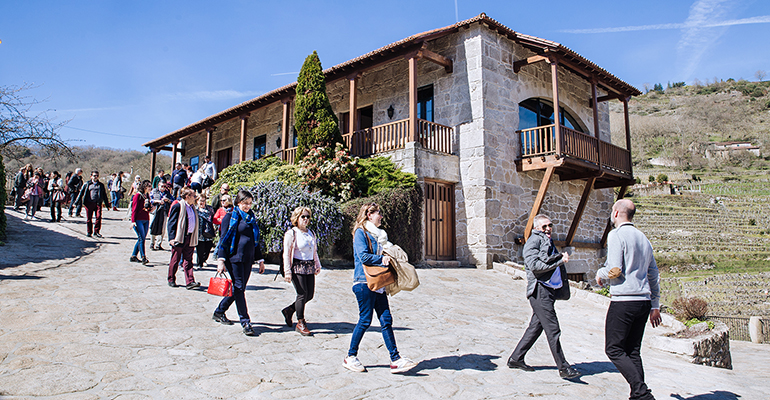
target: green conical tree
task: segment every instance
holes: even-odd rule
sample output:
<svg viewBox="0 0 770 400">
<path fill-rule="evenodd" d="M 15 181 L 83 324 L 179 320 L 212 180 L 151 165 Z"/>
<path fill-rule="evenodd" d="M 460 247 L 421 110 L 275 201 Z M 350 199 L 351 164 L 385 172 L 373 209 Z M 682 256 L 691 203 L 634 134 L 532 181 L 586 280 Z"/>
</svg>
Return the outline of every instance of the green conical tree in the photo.
<svg viewBox="0 0 770 400">
<path fill-rule="evenodd" d="M 336 143 L 344 143 L 343 139 L 338 127 L 338 120 L 331 107 L 326 91 L 326 82 L 322 70 L 321 63 L 316 50 L 305 60 L 299 75 L 296 90 L 295 109 L 294 113 L 295 127 L 298 137 L 297 161 L 301 159 L 314 147 L 324 147 L 333 152 Z"/>
</svg>

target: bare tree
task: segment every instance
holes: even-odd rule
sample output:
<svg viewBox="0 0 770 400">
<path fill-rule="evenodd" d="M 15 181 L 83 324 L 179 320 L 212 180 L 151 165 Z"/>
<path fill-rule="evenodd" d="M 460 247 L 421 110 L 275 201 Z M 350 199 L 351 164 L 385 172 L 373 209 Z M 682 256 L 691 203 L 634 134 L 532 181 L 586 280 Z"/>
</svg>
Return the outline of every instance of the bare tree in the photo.
<svg viewBox="0 0 770 400">
<path fill-rule="evenodd" d="M 765 78 L 767 74 L 766 71 L 762 70 L 757 70 L 755 73 L 755 78 L 756 76 L 757 80 L 761 82 Z"/>
<path fill-rule="evenodd" d="M 17 153 L 19 149 L 27 148 L 33 145 L 38 145 L 48 150 L 51 154 L 64 156 L 70 158 L 74 156 L 69 146 L 60 138 L 58 131 L 70 121 L 56 122 L 48 116 L 46 111 L 36 112 L 32 109 L 43 102 L 27 96 L 24 92 L 34 88 L 34 85 L 26 84 L 21 86 L 0 86 L 0 152 L 11 155 Z"/>
</svg>

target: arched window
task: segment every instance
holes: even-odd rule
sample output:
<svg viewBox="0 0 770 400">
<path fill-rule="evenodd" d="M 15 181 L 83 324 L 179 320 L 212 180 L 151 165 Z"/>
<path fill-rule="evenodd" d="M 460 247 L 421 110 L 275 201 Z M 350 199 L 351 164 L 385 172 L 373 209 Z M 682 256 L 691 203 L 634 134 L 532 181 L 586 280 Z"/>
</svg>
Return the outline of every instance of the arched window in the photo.
<svg viewBox="0 0 770 400">
<path fill-rule="evenodd" d="M 519 130 L 554 124 L 553 102 L 547 100 L 535 98 L 530 98 L 519 103 Z M 578 124 L 577 119 L 560 107 L 560 124 L 566 127 L 580 132 L 584 132 L 583 128 Z"/>
</svg>

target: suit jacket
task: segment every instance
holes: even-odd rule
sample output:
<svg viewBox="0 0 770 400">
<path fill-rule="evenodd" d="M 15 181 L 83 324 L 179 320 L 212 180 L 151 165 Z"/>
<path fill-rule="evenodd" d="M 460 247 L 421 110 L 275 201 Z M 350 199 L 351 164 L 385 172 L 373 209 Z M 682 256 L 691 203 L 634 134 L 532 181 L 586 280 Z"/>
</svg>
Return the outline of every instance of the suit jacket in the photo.
<svg viewBox="0 0 770 400">
<path fill-rule="evenodd" d="M 532 234 L 525 244 L 523 252 L 527 277 L 527 298 L 531 297 L 534 293 L 538 280 L 544 281 L 548 281 L 556 269 L 560 269 L 562 281 L 562 287 L 555 290 L 556 299 L 562 300 L 566 300 L 570 298 L 570 290 L 567 278 L 567 272 L 562 258 L 562 254 L 555 252 L 555 247 L 551 239 L 547 237 L 544 232 L 533 230 Z"/>
<path fill-rule="evenodd" d="M 177 201 L 171 207 L 169 213 L 169 218 L 167 224 L 167 228 L 169 240 L 175 240 L 181 244 L 184 240 L 184 235 L 186 234 L 188 221 L 186 211 L 187 202 L 183 201 Z M 193 230 L 189 245 L 192 247 L 196 247 L 198 243 L 198 220 L 197 207 L 192 207 L 195 214 L 195 226 Z"/>
<path fill-rule="evenodd" d="M 107 205 L 109 200 L 108 199 L 105 187 L 103 183 L 99 181 L 93 182 L 92 180 L 88 180 L 87 182 L 83 184 L 77 196 L 76 200 L 76 204 L 82 205 L 85 201 L 88 195 L 89 188 L 93 185 L 99 185 L 99 197 L 96 203 L 98 207 L 101 203 Z"/>
</svg>

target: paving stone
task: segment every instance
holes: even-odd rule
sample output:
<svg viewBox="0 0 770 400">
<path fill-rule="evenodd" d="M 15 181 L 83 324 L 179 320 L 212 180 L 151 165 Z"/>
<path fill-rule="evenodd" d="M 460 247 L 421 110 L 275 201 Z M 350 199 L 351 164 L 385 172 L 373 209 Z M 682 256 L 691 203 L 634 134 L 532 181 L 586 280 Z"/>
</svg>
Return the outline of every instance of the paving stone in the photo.
<svg viewBox="0 0 770 400">
<path fill-rule="evenodd" d="M 95 374 L 85 369 L 68 365 L 47 363 L 42 365 L 35 365 L 10 374 L 0 376 L 0 387 L 3 393 L 22 396 L 53 396 L 67 393 L 80 392 L 90 389 L 97 385 L 98 381 Z"/>
</svg>

